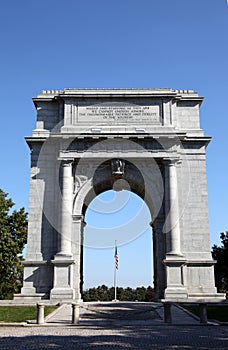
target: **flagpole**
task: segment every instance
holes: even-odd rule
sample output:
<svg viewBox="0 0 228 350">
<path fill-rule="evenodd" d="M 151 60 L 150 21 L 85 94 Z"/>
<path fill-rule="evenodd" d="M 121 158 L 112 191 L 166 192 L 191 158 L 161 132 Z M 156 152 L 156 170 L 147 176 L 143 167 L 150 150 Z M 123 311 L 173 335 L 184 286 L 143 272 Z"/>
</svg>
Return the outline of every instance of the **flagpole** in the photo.
<svg viewBox="0 0 228 350">
<path fill-rule="evenodd" d="M 117 294 L 116 279 L 116 269 L 114 266 L 114 301 L 118 300 L 117 299 Z"/>
<path fill-rule="evenodd" d="M 117 300 L 117 285 L 116 287 L 117 278 L 116 269 L 117 271 L 116 266 L 116 257 L 117 247 L 117 243 L 116 243 L 117 241 L 115 240 L 115 253 L 114 268 L 114 299 L 115 303 Z"/>
</svg>

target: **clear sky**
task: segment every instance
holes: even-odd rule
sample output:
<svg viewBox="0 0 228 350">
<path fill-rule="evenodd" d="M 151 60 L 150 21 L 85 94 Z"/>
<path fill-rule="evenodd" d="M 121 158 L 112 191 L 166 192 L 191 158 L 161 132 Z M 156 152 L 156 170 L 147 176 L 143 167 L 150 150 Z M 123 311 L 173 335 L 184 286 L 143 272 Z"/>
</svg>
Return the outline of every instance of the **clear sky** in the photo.
<svg viewBox="0 0 228 350">
<path fill-rule="evenodd" d="M 18 207 L 27 206 L 29 194 L 29 150 L 24 141 L 24 136 L 30 136 L 35 124 L 35 111 L 31 98 L 35 96 L 43 89 L 48 89 L 108 87 L 113 88 L 154 88 L 193 89 L 205 98 L 201 111 L 201 125 L 205 130 L 205 134 L 214 137 L 207 151 L 207 160 L 211 243 L 219 243 L 219 233 L 228 229 L 227 221 L 228 175 L 227 148 L 228 115 L 227 110 L 228 90 L 228 6 L 225 0 L 61 0 L 10 0 L 1 2 L 0 21 L 1 54 L 0 59 L 0 103 L 1 127 L 0 150 L 1 169 L 0 176 L 0 187 L 12 197 Z M 141 230 L 142 234 L 135 239 L 119 248 L 120 264 L 118 275 L 120 285 L 133 285 L 152 284 L 151 251 L 151 232 Z M 85 285 L 89 286 L 103 283 L 111 285 L 113 276 L 113 249 L 102 249 L 86 248 Z M 129 208 L 135 207 L 135 198 L 129 198 Z M 102 201 L 116 201 L 105 193 Z M 93 214 L 87 212 L 87 220 L 92 220 Z"/>
</svg>

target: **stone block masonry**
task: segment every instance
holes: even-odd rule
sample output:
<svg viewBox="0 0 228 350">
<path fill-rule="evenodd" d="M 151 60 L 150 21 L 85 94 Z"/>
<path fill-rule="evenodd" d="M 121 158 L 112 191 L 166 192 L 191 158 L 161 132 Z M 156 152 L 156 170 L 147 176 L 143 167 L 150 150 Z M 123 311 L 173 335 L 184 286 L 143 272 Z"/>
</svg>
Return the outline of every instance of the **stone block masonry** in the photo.
<svg viewBox="0 0 228 350">
<path fill-rule="evenodd" d="M 217 293 L 214 283 L 214 263 L 210 251 L 206 174 L 206 148 L 210 140 L 200 127 L 200 105 L 204 99 L 192 90 L 153 89 L 66 89 L 64 90 L 45 90 L 33 99 L 37 112 L 37 123 L 31 137 L 25 137 L 31 151 L 31 166 L 28 240 L 27 255 L 24 264 L 24 281 L 21 293 L 14 297 L 19 300 L 33 300 L 50 299 L 56 301 L 80 301 L 83 283 L 83 257 L 85 214 L 87 207 L 97 194 L 113 188 L 117 190 L 127 189 L 139 195 L 147 204 L 151 213 L 151 236 L 153 247 L 155 292 L 156 299 L 168 301 L 208 301 L 223 300 L 225 295 Z M 122 165 L 114 169 L 117 164 Z"/>
</svg>

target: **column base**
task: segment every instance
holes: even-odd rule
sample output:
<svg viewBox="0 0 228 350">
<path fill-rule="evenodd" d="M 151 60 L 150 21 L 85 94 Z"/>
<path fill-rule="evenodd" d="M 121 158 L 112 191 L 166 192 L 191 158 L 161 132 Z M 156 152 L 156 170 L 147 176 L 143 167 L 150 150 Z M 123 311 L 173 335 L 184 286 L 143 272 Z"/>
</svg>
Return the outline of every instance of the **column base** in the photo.
<svg viewBox="0 0 228 350">
<path fill-rule="evenodd" d="M 224 293 L 189 293 L 188 296 L 188 301 L 197 302 L 221 302 L 226 300 L 226 294 Z"/>
<path fill-rule="evenodd" d="M 188 294 L 186 288 L 183 287 L 178 285 L 179 286 L 174 286 L 170 287 L 170 286 L 165 289 L 164 300 L 165 301 L 186 301 L 188 298 Z"/>
<path fill-rule="evenodd" d="M 51 291 L 50 296 L 50 300 L 64 300 L 66 301 L 71 300 L 71 301 L 75 299 L 74 294 L 74 290 L 71 288 L 67 288 L 68 287 L 64 288 L 53 288 Z"/>
<path fill-rule="evenodd" d="M 183 255 L 169 252 L 171 253 L 166 255 L 166 259 L 162 262 L 164 263 L 166 267 L 167 279 L 167 286 L 164 292 L 164 295 L 165 301 L 174 301 L 187 300 L 188 296 L 187 290 L 185 286 L 184 287 L 183 274 L 183 266 L 185 265 L 186 261 L 186 260 Z"/>
<path fill-rule="evenodd" d="M 44 293 L 29 293 L 27 294 L 23 292 L 24 293 L 18 294 L 14 294 L 13 299 L 15 303 L 30 303 L 37 302 L 43 300 L 48 300 L 50 296 Z"/>
<path fill-rule="evenodd" d="M 183 257 L 185 256 L 180 252 L 171 251 L 168 253 L 166 253 L 166 259 L 165 261 L 173 260 L 175 261 L 180 260 L 185 262 L 187 260 Z"/>
<path fill-rule="evenodd" d="M 69 260 L 69 259 L 71 260 L 73 256 L 74 255 L 70 254 L 64 252 L 60 252 L 56 254 L 54 258 L 54 261 L 59 260 Z"/>
<path fill-rule="evenodd" d="M 75 298 L 75 293 L 73 288 L 72 287 L 72 282 L 73 268 L 74 260 L 73 260 L 71 255 L 61 254 L 60 253 L 56 255 L 54 260 L 52 260 L 52 264 L 54 265 L 54 286 L 50 293 L 50 300 L 74 300 Z"/>
</svg>

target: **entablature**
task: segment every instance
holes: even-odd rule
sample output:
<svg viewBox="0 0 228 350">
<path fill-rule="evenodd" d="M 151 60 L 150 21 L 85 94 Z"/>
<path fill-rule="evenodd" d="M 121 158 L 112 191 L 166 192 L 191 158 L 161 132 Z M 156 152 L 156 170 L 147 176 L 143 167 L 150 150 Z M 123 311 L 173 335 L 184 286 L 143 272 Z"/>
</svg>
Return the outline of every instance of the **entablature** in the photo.
<svg viewBox="0 0 228 350">
<path fill-rule="evenodd" d="M 178 155 L 177 153 L 173 154 L 172 152 L 168 153 L 164 151 L 159 152 L 155 151 L 147 151 L 143 150 L 139 151 L 125 151 L 123 150 L 119 151 L 115 150 L 111 151 L 112 150 L 108 151 L 101 152 L 103 151 L 88 151 L 84 152 L 72 151 L 60 151 L 58 160 L 72 160 L 80 158 L 87 159 L 103 159 L 116 158 L 137 159 L 141 158 L 142 159 L 160 158 L 162 159 L 164 158 L 175 159 L 179 156 Z"/>
<path fill-rule="evenodd" d="M 150 89 L 67 89 L 63 90 L 45 90 L 35 98 L 33 100 L 37 110 L 37 124 L 33 135 L 38 135 L 47 132 L 54 132 L 74 134 L 85 131 L 91 133 L 111 133 L 115 131 L 121 133 L 135 132 L 150 133 L 155 129 L 163 129 L 172 128 L 177 131 L 186 130 L 190 133 L 199 134 L 203 135 L 203 131 L 200 127 L 199 120 L 199 107 L 203 100 L 197 93 L 192 90 Z"/>
</svg>

